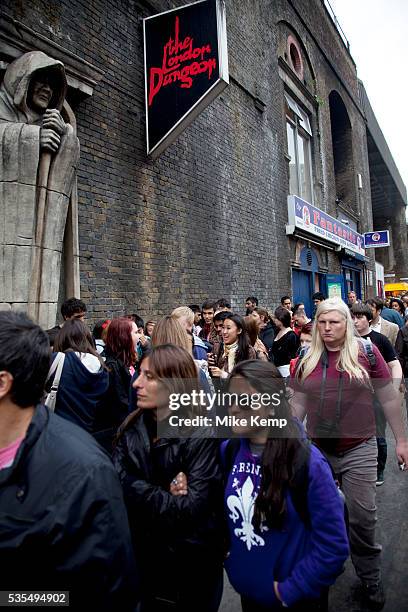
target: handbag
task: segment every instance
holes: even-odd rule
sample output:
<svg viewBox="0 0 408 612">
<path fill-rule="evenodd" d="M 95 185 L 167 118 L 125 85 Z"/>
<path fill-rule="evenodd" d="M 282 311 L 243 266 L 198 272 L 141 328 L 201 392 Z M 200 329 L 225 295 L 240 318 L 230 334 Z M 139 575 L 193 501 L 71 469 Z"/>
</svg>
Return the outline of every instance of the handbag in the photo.
<svg viewBox="0 0 408 612">
<path fill-rule="evenodd" d="M 50 410 L 54 412 L 55 410 L 56 401 L 58 389 L 65 359 L 65 353 L 59 352 L 55 358 L 50 368 L 47 378 L 46 383 L 55 372 L 55 376 L 52 384 L 50 392 L 48 394 L 44 403 Z"/>
</svg>

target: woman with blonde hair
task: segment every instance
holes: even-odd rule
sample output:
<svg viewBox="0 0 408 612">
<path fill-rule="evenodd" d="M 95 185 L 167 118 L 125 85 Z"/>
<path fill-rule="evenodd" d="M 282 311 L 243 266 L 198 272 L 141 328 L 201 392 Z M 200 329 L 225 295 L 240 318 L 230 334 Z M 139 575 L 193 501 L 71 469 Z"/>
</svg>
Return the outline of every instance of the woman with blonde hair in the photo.
<svg viewBox="0 0 408 612">
<path fill-rule="evenodd" d="M 315 370 L 325 350 L 338 352 L 336 363 L 338 371 L 345 371 L 353 378 L 362 382 L 368 382 L 370 377 L 366 367 L 359 361 L 359 353 L 364 352 L 361 344 L 356 337 L 355 330 L 348 306 L 340 298 L 330 298 L 319 304 L 316 314 L 317 325 L 312 329 L 312 340 L 310 349 L 297 368 L 296 377 L 300 380 L 304 380 Z M 340 321 L 332 321 L 332 324 L 327 326 L 325 320 L 318 324 L 318 317 L 331 313 L 338 313 L 337 319 L 340 315 Z"/>
<path fill-rule="evenodd" d="M 350 539 L 352 560 L 357 574 L 362 581 L 364 593 L 368 603 L 380 609 L 384 605 L 385 599 L 380 577 L 380 558 L 381 548 L 375 540 L 376 510 L 377 448 L 375 418 L 373 403 L 373 387 L 396 439 L 396 452 L 399 463 L 403 465 L 408 464 L 408 444 L 404 431 L 401 415 L 399 398 L 393 387 L 388 367 L 376 346 L 355 336 L 354 326 L 348 307 L 339 298 L 330 298 L 318 304 L 310 349 L 298 362 L 292 382 L 294 392 L 291 403 L 296 415 L 302 419 L 307 413 L 307 431 L 311 438 L 324 453 L 341 483 L 348 507 L 350 518 Z"/>
<path fill-rule="evenodd" d="M 203 389 L 207 392 L 214 392 L 214 387 L 212 381 L 209 375 L 207 361 L 195 358 L 192 342 L 192 338 L 182 325 L 180 319 L 176 317 L 167 315 L 157 322 L 154 328 L 151 340 L 152 347 L 167 344 L 171 344 L 187 350 L 193 357 L 199 371 L 200 381 Z"/>
<path fill-rule="evenodd" d="M 192 344 L 190 338 L 178 319 L 169 315 L 167 315 L 159 320 L 154 327 L 151 339 L 152 346 L 157 346 L 165 344 L 171 344 L 186 349 L 191 355 L 192 351 Z"/>
<path fill-rule="evenodd" d="M 208 352 L 209 348 L 204 341 L 193 333 L 194 317 L 194 312 L 187 306 L 182 306 L 172 310 L 171 316 L 179 321 L 182 326 L 191 337 L 191 341 L 193 353 L 193 357 L 197 360 L 203 360 L 208 361 Z"/>
</svg>

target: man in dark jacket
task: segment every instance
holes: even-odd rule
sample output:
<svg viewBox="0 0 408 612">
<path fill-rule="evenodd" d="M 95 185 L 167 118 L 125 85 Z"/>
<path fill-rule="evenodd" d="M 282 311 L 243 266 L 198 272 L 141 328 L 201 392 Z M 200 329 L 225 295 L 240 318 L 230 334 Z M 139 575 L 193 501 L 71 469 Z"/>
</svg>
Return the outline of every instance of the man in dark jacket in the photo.
<svg viewBox="0 0 408 612">
<path fill-rule="evenodd" d="M 121 610 L 134 611 L 138 601 L 138 582 L 126 513 L 119 481 L 110 460 L 87 432 L 51 412 L 40 403 L 50 362 L 49 341 L 45 332 L 22 313 L 0 312 L 0 563 L 3 589 L 14 592 L 22 590 L 69 592 L 70 607 L 74 609 Z"/>
<path fill-rule="evenodd" d="M 75 319 L 84 320 L 86 313 L 87 309 L 86 304 L 82 301 L 78 299 L 73 297 L 68 299 L 62 304 L 61 309 L 61 313 L 64 322 L 71 319 Z M 53 347 L 56 337 L 58 333 L 62 327 L 62 324 L 58 324 L 45 332 L 48 334 L 50 346 Z"/>
</svg>

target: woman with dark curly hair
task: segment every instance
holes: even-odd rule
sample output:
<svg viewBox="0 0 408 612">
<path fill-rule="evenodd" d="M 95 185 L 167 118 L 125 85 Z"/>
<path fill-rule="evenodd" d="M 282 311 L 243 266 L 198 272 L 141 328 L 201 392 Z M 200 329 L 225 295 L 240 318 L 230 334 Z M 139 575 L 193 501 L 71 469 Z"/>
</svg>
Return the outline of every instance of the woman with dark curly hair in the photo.
<svg viewBox="0 0 408 612">
<path fill-rule="evenodd" d="M 404 304 L 402 300 L 398 298 L 391 298 L 389 308 L 392 309 L 396 310 L 404 319 L 405 316 L 405 308 Z"/>
</svg>

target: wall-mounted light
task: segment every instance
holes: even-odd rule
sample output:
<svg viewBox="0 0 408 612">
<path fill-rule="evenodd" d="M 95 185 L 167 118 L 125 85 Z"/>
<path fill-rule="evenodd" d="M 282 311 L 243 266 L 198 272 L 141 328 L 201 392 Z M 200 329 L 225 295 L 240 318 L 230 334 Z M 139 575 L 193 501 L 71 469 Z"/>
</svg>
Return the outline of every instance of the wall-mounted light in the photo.
<svg viewBox="0 0 408 612">
<path fill-rule="evenodd" d="M 358 183 L 358 189 L 361 190 L 362 190 L 363 186 L 362 181 L 362 176 L 359 172 L 357 175 Z"/>
</svg>

